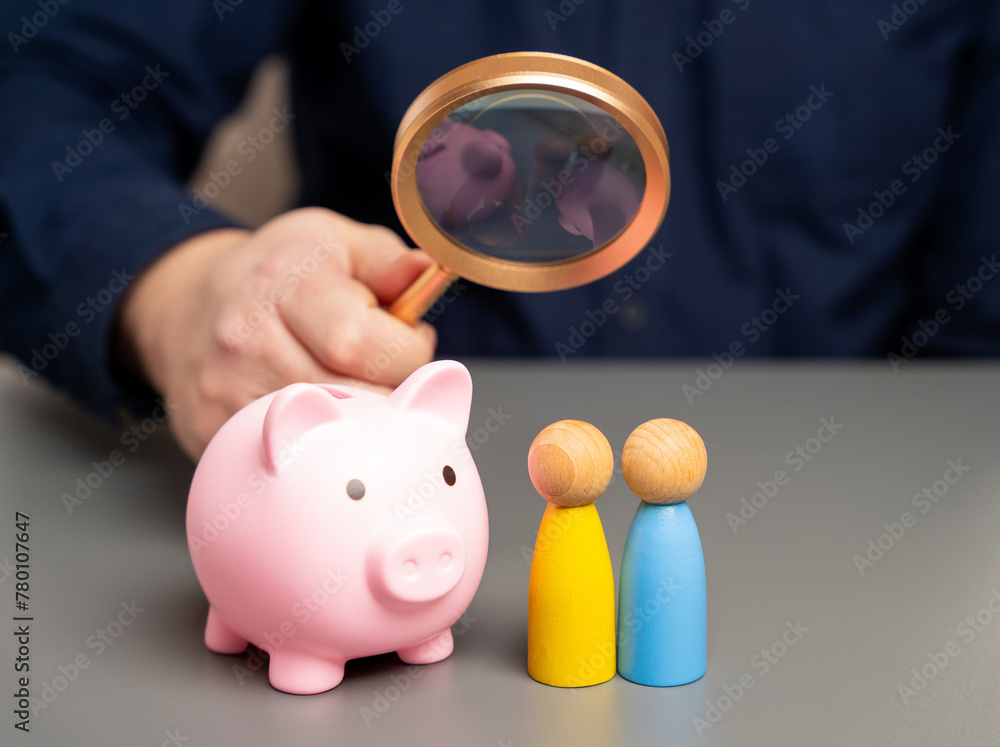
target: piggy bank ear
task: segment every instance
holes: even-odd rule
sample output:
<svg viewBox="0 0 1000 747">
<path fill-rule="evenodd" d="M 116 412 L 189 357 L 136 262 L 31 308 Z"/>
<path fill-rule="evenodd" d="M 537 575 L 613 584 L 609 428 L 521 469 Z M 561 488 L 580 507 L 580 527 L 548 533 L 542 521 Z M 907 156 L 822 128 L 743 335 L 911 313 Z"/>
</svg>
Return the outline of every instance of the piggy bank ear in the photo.
<svg viewBox="0 0 1000 747">
<path fill-rule="evenodd" d="M 265 416 L 262 429 L 263 446 L 266 466 L 271 474 L 276 474 L 281 467 L 281 454 L 306 432 L 320 425 L 349 417 L 336 396 L 315 385 L 303 383 L 290 385 L 279 391 L 271 403 Z"/>
<path fill-rule="evenodd" d="M 390 396 L 397 408 L 405 412 L 422 411 L 446 421 L 451 426 L 464 434 L 467 430 L 472 400 L 472 380 L 468 370 L 461 364 L 455 361 L 436 361 L 423 366 L 410 375 Z"/>
</svg>

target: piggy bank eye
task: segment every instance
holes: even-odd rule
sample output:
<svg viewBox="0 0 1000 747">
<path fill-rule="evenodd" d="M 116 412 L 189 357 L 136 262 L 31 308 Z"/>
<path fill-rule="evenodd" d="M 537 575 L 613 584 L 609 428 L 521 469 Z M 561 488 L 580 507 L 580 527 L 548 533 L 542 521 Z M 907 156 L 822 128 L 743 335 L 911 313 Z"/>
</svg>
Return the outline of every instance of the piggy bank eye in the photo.
<svg viewBox="0 0 1000 747">
<path fill-rule="evenodd" d="M 456 481 L 456 474 L 454 470 L 451 466 L 444 466 L 442 473 L 445 483 L 449 486 L 453 486 Z"/>
<path fill-rule="evenodd" d="M 357 479 L 351 479 L 346 486 L 346 491 L 349 497 L 354 500 L 359 500 L 363 498 L 365 494 L 365 487 L 363 482 Z"/>
</svg>

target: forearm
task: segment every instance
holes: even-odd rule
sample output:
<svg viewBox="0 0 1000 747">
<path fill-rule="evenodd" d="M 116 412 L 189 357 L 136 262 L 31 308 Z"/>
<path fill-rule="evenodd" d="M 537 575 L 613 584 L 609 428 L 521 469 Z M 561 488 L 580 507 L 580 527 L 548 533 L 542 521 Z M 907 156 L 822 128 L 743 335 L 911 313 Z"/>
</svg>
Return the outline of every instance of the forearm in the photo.
<svg viewBox="0 0 1000 747">
<path fill-rule="evenodd" d="M 222 22 L 210 3 L 183 0 L 170 4 L 137 4 L 116 0 L 67 4 L 29 43 L 0 51 L 0 233 L 8 235 L 0 244 L 0 346 L 22 359 L 21 375 L 27 382 L 44 375 L 91 406 L 110 414 L 119 404 L 139 405 L 112 375 L 113 333 L 120 303 L 135 278 L 167 249 L 206 231 L 234 225 L 209 209 L 193 209 L 183 185 L 213 124 L 236 105 L 255 61 L 275 47 L 295 8 L 269 2 Z M 14 0 L 0 11 L 3 28 L 12 27 L 20 12 L 33 5 Z"/>
<path fill-rule="evenodd" d="M 196 278 L 205 279 L 211 277 L 212 265 L 237 242 L 248 238 L 249 232 L 241 229 L 223 228 L 199 234 L 182 242 L 160 257 L 133 283 L 124 296 L 116 322 L 114 340 L 114 355 L 119 366 L 133 376 L 146 382 L 157 392 L 167 392 L 168 381 L 165 375 L 170 366 L 171 351 L 180 349 L 192 332 L 182 324 L 169 324 L 169 320 L 179 317 L 174 306 L 192 303 L 192 281 Z M 209 293 L 211 289 L 203 288 L 193 293 L 203 295 Z"/>
</svg>

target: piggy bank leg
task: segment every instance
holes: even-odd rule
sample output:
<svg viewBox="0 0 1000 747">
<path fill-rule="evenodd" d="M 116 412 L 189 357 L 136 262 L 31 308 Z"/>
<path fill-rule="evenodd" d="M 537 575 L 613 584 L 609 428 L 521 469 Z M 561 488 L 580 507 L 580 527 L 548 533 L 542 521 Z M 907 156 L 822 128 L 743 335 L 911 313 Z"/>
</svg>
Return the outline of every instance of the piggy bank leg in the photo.
<svg viewBox="0 0 1000 747">
<path fill-rule="evenodd" d="M 409 664 L 427 664 L 442 661 L 453 653 L 454 644 L 451 629 L 447 628 L 442 632 L 412 646 L 396 651 L 402 662 Z"/>
<path fill-rule="evenodd" d="M 269 681 L 274 688 L 287 693 L 304 695 L 320 693 L 334 688 L 342 681 L 346 660 L 334 661 L 294 651 L 281 650 L 270 652 Z"/>
<path fill-rule="evenodd" d="M 204 638 L 207 647 L 214 652 L 222 654 L 239 654 L 246 650 L 249 643 L 247 639 L 241 636 L 225 623 L 211 605 L 208 614 Z"/>
</svg>

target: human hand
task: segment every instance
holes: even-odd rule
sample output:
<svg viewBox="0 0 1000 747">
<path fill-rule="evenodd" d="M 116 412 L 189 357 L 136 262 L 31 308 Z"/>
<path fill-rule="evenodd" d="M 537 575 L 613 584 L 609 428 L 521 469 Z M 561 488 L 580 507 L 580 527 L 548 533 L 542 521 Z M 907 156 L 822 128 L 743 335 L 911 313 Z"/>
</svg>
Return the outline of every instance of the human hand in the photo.
<svg viewBox="0 0 1000 747">
<path fill-rule="evenodd" d="M 227 228 L 198 235 L 174 247 L 145 270 L 128 290 L 119 313 L 119 337 L 133 366 L 175 409 L 171 419 L 173 433 L 187 454 L 197 460 L 215 431 L 241 407 L 260 396 L 296 381 L 339 383 L 388 391 L 433 357 L 437 336 L 426 322 L 410 327 L 380 308 L 395 299 L 432 262 L 425 253 L 409 250 L 396 234 L 384 227 L 358 223 L 329 210 L 311 208 L 288 212 L 252 232 Z"/>
</svg>

